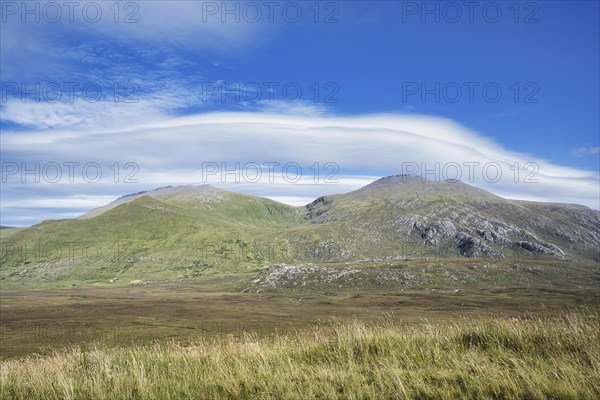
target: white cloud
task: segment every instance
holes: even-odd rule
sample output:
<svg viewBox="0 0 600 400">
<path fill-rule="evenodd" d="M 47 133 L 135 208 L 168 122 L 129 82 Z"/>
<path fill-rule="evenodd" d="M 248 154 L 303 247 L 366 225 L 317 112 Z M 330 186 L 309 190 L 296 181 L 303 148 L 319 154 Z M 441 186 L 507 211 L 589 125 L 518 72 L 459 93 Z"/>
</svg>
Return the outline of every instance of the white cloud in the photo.
<svg viewBox="0 0 600 400">
<path fill-rule="evenodd" d="M 440 165 L 437 176 L 428 175 L 429 179 L 454 178 L 455 168 L 443 168 L 455 162 L 460 168 L 462 180 L 501 195 L 531 200 L 574 203 L 599 208 L 599 172 L 561 166 L 531 155 L 510 151 L 489 139 L 450 120 L 425 116 L 380 114 L 348 117 L 333 116 L 281 115 L 262 112 L 241 112 L 237 113 L 211 113 L 132 124 L 109 129 L 95 128 L 3 133 L 2 160 L 40 160 L 88 162 L 99 162 L 106 170 L 115 162 L 135 162 L 139 167 L 139 184 L 126 185 L 103 181 L 103 194 L 107 196 L 106 187 L 110 187 L 115 196 L 172 184 L 202 184 L 202 163 L 216 163 L 230 170 L 258 163 L 277 162 L 282 166 L 287 163 L 297 163 L 302 169 L 303 179 L 296 183 L 287 181 L 278 169 L 274 182 L 267 181 L 267 169 L 263 166 L 263 179 L 256 183 L 235 184 L 236 173 L 210 175 L 210 181 L 224 188 L 288 201 L 293 204 L 325 194 L 341 193 L 361 187 L 379 176 L 408 172 L 407 168 L 416 165 L 430 170 Z M 334 177 L 340 179 L 339 184 L 323 184 L 322 180 L 330 170 L 324 171 L 327 162 L 335 163 L 339 168 Z M 101 187 L 84 183 L 79 179 L 75 185 L 80 194 L 94 195 Z M 10 181 L 3 185 L 7 192 L 16 193 L 23 184 Z M 320 175 L 319 183 L 313 183 L 314 163 L 319 163 Z M 473 167 L 473 180 L 469 182 L 469 167 L 464 163 L 480 163 Z M 503 175 L 497 182 L 490 182 L 495 176 L 496 165 Z M 535 183 L 524 183 L 525 177 L 534 172 Z M 519 165 L 521 171 L 515 180 L 514 163 Z M 492 166 L 484 177 L 484 165 Z M 527 163 L 531 163 L 529 169 L 523 169 Z M 29 186 L 35 193 L 35 183 Z"/>
<path fill-rule="evenodd" d="M 162 1 L 137 2 L 139 9 L 136 15 L 137 23 L 127 23 L 115 24 L 108 20 L 98 27 L 105 35 L 115 37 L 120 41 L 125 40 L 156 43 L 183 48 L 200 49 L 208 49 L 223 53 L 231 53 L 243 51 L 248 51 L 251 47 L 260 43 L 260 35 L 268 25 L 248 22 L 241 17 L 237 23 L 234 16 L 230 15 L 223 23 L 221 17 L 221 9 L 226 7 L 226 2 Z M 212 3 L 219 8 L 217 15 L 212 15 L 207 8 L 206 3 Z"/>
<path fill-rule="evenodd" d="M 306 101 L 301 101 L 293 102 L 282 100 L 263 100 L 254 104 L 245 105 L 249 108 L 254 105 L 255 105 L 257 109 L 263 112 L 280 115 L 292 115 L 309 116 L 326 115 L 329 111 L 325 104 Z"/>
<path fill-rule="evenodd" d="M 85 209 L 97 207 L 99 205 L 106 204 L 114 200 L 114 196 L 93 196 L 78 195 L 62 198 L 54 198 L 50 197 L 46 198 L 21 199 L 17 200 L 3 200 L 0 208 L 54 208 L 58 209 L 81 208 L 85 208 Z"/>
<path fill-rule="evenodd" d="M 0 106 L 2 121 L 37 129 L 79 129 L 83 128 L 104 129 L 123 127 L 144 123 L 152 123 L 171 118 L 179 110 L 191 107 L 205 108 L 215 106 L 236 106 L 242 110 L 292 116 L 323 116 L 329 114 L 329 109 L 323 104 L 300 100 L 293 102 L 277 99 L 252 102 L 242 101 L 225 104 L 219 96 L 204 96 L 203 91 L 208 82 L 192 82 L 186 83 L 175 77 L 169 77 L 157 83 L 150 81 L 140 82 L 136 79 L 120 78 L 126 83 L 121 85 L 122 91 L 117 95 L 109 83 L 104 84 L 100 78 L 91 79 L 86 83 L 70 87 L 64 84 L 29 86 L 38 89 L 34 92 L 20 97 L 16 95 L 8 97 Z M 48 102 L 55 96 L 62 101 Z M 45 101 L 36 101 L 37 97 Z M 89 90 L 83 89 L 89 85 Z"/>
<path fill-rule="evenodd" d="M 67 3 L 48 1 L 39 1 L 30 5 L 18 2 L 8 6 L 11 11 L 3 15 L 2 32 L 3 50 L 16 54 L 18 50 L 29 52 L 35 51 L 52 54 L 53 48 L 44 48 L 44 44 L 61 37 L 91 35 L 110 40 L 116 39 L 119 43 L 157 45 L 161 47 L 174 47 L 197 50 L 204 49 L 226 54 L 243 51 L 250 51 L 253 46 L 262 44 L 261 38 L 272 24 L 253 23 L 244 18 L 236 18 L 230 14 L 223 23 L 220 10 L 226 7 L 225 2 L 165 1 L 149 1 L 121 3 L 118 12 L 114 3 L 92 2 L 76 3 L 74 12 L 70 12 Z M 44 10 L 48 3 L 59 6 L 62 14 L 57 18 Z M 206 9 L 206 3 L 212 3 L 218 6 L 218 12 L 215 16 Z M 90 12 L 83 12 L 86 5 L 92 5 Z M 100 8 L 99 16 L 94 15 L 96 6 Z M 25 10 L 33 11 L 27 15 Z"/>
<path fill-rule="evenodd" d="M 131 98 L 123 97 L 120 101 L 108 100 L 91 101 L 81 97 L 75 98 L 69 102 L 60 102 L 52 103 L 46 102 L 22 101 L 17 98 L 8 99 L 1 107 L 3 121 L 11 122 L 16 124 L 39 129 L 60 128 L 109 127 L 132 123 L 136 121 L 155 121 L 166 118 L 171 111 L 191 105 L 198 100 L 190 90 L 183 90 L 179 94 L 173 87 L 170 91 L 156 92 L 148 94 L 134 94 Z M 93 99 L 93 94 L 87 99 Z"/>
<path fill-rule="evenodd" d="M 583 147 L 578 147 L 573 149 L 570 154 L 573 156 L 579 157 L 583 157 L 600 154 L 600 147 L 596 146 L 597 147 L 589 146 L 581 146 Z"/>
</svg>

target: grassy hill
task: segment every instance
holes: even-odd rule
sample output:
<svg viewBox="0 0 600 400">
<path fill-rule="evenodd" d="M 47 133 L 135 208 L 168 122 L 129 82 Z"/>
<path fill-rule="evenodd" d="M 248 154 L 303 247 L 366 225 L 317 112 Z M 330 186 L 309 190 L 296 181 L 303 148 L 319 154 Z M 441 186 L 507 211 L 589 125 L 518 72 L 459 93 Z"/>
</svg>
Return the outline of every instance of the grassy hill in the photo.
<svg viewBox="0 0 600 400">
<path fill-rule="evenodd" d="M 204 261 L 210 255 L 214 255 L 211 266 L 216 274 L 238 271 L 239 263 L 261 266 L 260 254 L 250 249 L 241 261 L 233 251 L 233 247 L 247 247 L 257 236 L 301 223 L 300 210 L 270 200 L 226 191 L 206 186 L 193 188 L 185 187 L 180 190 L 157 190 L 152 193 L 127 197 L 81 218 L 44 222 L 8 236 L 3 242 L 2 266 L 1 275 L 8 280 L 59 281 L 66 282 L 93 281 L 150 279 L 175 279 L 182 276 L 197 275 L 206 266 Z"/>
</svg>

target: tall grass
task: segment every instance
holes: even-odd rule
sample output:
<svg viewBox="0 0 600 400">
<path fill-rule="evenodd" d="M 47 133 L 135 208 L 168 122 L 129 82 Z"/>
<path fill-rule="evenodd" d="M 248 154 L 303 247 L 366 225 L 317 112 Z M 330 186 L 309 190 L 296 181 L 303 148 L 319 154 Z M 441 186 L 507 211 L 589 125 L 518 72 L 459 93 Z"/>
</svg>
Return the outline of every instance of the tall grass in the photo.
<svg viewBox="0 0 600 400">
<path fill-rule="evenodd" d="M 557 317 L 463 319 L 452 323 L 424 324 L 411 327 L 401 327 L 388 322 L 368 326 L 358 322 L 337 324 L 333 328 L 323 327 L 309 332 L 288 335 L 275 340 L 246 336 L 242 340 L 204 341 L 185 345 L 172 342 L 142 347 L 73 349 L 61 350 L 47 356 L 31 356 L 1 362 L 2 399 L 410 399 L 600 399 L 600 321 L 598 312 L 581 312 Z"/>
</svg>

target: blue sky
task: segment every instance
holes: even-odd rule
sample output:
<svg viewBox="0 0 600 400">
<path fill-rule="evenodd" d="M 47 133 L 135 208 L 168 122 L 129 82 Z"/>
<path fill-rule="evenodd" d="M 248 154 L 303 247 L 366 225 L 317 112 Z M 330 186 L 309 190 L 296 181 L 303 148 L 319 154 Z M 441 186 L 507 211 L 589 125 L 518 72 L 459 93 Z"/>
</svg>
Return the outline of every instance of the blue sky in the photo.
<svg viewBox="0 0 600 400">
<path fill-rule="evenodd" d="M 309 179 L 296 182 L 236 182 L 218 175 L 214 184 L 299 205 L 321 194 L 343 192 L 364 185 L 379 176 L 403 172 L 402 162 L 433 163 L 497 162 L 505 177 L 496 183 L 479 177 L 471 183 L 511 198 L 580 203 L 599 209 L 598 199 L 600 80 L 599 1 L 481 2 L 469 9 L 464 2 L 284 2 L 275 2 L 272 10 L 266 2 L 177 2 L 155 1 L 78 3 L 71 17 L 62 2 L 29 2 L 29 14 L 20 2 L 2 1 L 0 122 L 3 166 L 2 224 L 24 226 L 50 218 L 71 217 L 125 194 L 168 184 L 201 184 L 203 165 L 274 162 L 299 164 L 310 179 L 310 165 L 332 163 L 338 166 L 338 183 L 327 184 Z M 32 167 L 38 161 L 43 166 L 68 162 L 100 164 L 104 177 L 96 182 L 41 177 L 40 183 L 12 168 Z M 528 185 L 508 179 L 513 163 L 537 165 L 536 182 Z M 125 163 L 135 163 L 137 184 L 108 180 L 115 162 L 122 171 Z"/>
</svg>

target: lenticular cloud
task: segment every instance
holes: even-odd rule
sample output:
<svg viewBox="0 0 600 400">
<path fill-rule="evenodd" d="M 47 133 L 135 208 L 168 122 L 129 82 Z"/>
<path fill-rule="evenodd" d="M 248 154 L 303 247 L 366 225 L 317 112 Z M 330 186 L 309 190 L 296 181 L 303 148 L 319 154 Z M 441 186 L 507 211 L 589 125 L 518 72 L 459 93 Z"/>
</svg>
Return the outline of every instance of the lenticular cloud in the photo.
<svg viewBox="0 0 600 400">
<path fill-rule="evenodd" d="M 94 128 L 3 133 L 2 160 L 13 162 L 30 159 L 57 162 L 96 162 L 107 171 L 115 163 L 135 163 L 139 168 L 137 185 L 125 185 L 106 179 L 95 183 L 106 188 L 105 195 L 111 193 L 118 195 L 170 184 L 193 184 L 212 183 L 226 188 L 283 200 L 292 199 L 295 205 L 324 193 L 344 192 L 359 187 L 380 176 L 403 173 L 420 175 L 428 179 L 459 179 L 506 197 L 540 201 L 575 203 L 598 208 L 598 173 L 557 165 L 536 157 L 505 148 L 482 135 L 447 119 L 415 115 L 313 116 L 256 112 L 234 113 L 212 113 L 166 119 L 157 122 L 107 129 Z M 91 193 L 96 187 L 76 175 L 73 183 L 51 186 L 53 195 L 71 196 Z M 42 190 L 43 181 L 39 184 L 17 181 L 20 174 L 16 173 L 5 182 L 8 191 L 27 186 L 32 190 Z"/>
</svg>

